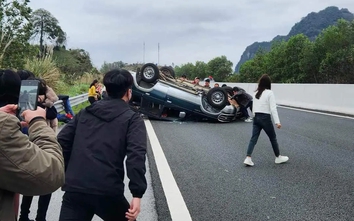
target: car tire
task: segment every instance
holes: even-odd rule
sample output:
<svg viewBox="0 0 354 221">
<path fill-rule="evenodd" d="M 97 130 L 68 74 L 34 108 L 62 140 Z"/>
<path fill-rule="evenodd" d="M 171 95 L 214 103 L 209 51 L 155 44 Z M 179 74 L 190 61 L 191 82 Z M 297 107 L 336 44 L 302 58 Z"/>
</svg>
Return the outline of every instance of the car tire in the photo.
<svg viewBox="0 0 354 221">
<path fill-rule="evenodd" d="M 151 63 L 148 63 L 144 65 L 143 66 L 141 69 L 141 77 L 144 82 L 150 83 L 154 83 L 159 77 L 159 70 L 157 66 L 155 64 Z"/>
<path fill-rule="evenodd" d="M 211 89 L 210 89 L 207 94 L 207 98 L 208 102 L 212 107 L 217 108 L 224 108 L 226 105 L 228 101 L 228 96 L 226 90 L 220 87 L 215 87 Z"/>
<path fill-rule="evenodd" d="M 175 78 L 175 73 L 172 67 L 164 66 L 165 67 L 161 67 L 160 70 L 162 72 L 166 75 L 165 76 L 173 78 Z"/>
</svg>

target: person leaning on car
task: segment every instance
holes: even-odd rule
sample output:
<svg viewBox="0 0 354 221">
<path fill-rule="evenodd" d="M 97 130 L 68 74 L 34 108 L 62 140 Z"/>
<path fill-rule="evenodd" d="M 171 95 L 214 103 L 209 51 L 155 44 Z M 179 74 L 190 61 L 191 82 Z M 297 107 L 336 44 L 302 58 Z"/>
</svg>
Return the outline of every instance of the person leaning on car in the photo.
<svg viewBox="0 0 354 221">
<path fill-rule="evenodd" d="M 237 100 L 237 102 L 240 106 L 240 110 L 242 113 L 244 118 L 246 118 L 245 121 L 246 122 L 252 122 L 252 118 L 250 117 L 247 109 L 248 109 L 249 107 L 252 112 L 253 101 L 253 97 L 249 94 L 243 89 L 239 87 L 233 87 L 233 91 L 234 95 L 233 95 L 232 99 Z"/>
<path fill-rule="evenodd" d="M 46 113 L 44 109 L 40 108 L 34 111 L 27 110 L 23 112 L 24 123 L 20 121 L 16 116 L 18 99 L 21 81 L 18 75 L 10 70 L 0 70 L 0 178 L 0 221 L 10 221 L 17 220 L 16 211 L 15 193 L 26 195 L 39 195 L 52 193 L 63 185 L 64 181 L 64 162 L 61 148 L 56 138 L 56 134 L 50 128 L 47 124 L 45 119 Z M 27 124 L 29 136 L 22 133 L 21 128 L 21 124 Z"/>
</svg>

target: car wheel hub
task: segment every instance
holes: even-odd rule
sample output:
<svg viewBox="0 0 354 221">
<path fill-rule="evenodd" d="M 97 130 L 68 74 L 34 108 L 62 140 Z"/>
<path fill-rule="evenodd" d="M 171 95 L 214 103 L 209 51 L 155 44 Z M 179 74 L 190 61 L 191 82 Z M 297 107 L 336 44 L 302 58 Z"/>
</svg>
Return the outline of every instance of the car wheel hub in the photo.
<svg viewBox="0 0 354 221">
<path fill-rule="evenodd" d="M 145 69 L 143 73 L 144 77 L 147 79 L 151 79 L 153 78 L 155 74 L 153 69 L 152 67 L 149 67 L 145 68 Z"/>
<path fill-rule="evenodd" d="M 213 103 L 218 104 L 222 103 L 224 100 L 224 96 L 222 92 L 216 92 L 212 95 L 212 99 Z"/>
</svg>

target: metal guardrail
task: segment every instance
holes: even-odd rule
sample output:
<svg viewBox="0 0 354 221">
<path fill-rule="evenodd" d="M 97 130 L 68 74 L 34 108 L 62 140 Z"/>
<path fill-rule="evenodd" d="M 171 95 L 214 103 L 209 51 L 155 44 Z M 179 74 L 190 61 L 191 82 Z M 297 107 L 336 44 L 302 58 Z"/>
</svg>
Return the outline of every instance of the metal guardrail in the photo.
<svg viewBox="0 0 354 221">
<path fill-rule="evenodd" d="M 79 96 L 69 97 L 69 99 L 70 103 L 72 107 L 73 107 L 82 103 L 86 101 L 88 101 L 88 93 L 84 93 L 86 94 L 77 95 Z M 62 100 L 58 100 L 54 105 L 57 110 L 58 113 L 62 111 L 64 111 L 63 101 Z"/>
</svg>

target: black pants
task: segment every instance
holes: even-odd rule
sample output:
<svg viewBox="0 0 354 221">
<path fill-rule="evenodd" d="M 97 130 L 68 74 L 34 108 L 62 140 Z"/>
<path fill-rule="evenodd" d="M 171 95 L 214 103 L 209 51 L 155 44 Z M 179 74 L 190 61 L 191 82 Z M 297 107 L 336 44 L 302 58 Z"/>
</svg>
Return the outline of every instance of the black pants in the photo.
<svg viewBox="0 0 354 221">
<path fill-rule="evenodd" d="M 69 192 L 65 192 L 63 198 L 62 205 L 60 213 L 59 221 L 91 221 L 94 215 L 98 216 L 105 221 L 127 221 L 125 214 L 128 210 L 130 206 L 128 202 L 125 198 L 121 199 L 117 199 L 113 197 L 95 195 Z"/>
<path fill-rule="evenodd" d="M 252 136 L 249 143 L 247 152 L 247 156 L 251 156 L 254 148 L 258 140 L 260 134 L 262 130 L 263 129 L 267 135 L 271 143 L 275 156 L 278 157 L 279 155 L 279 149 L 275 131 L 274 128 L 271 118 L 271 114 L 256 113 L 254 118 L 253 121 L 253 127 Z"/>
<path fill-rule="evenodd" d="M 47 212 L 51 198 L 52 193 L 47 195 L 43 195 L 39 196 L 38 207 L 36 219 L 36 221 L 45 221 Z M 28 216 L 30 212 L 30 209 L 33 198 L 33 196 L 23 196 L 21 206 L 20 217 L 19 221 L 26 220 L 28 220 Z"/>
</svg>

